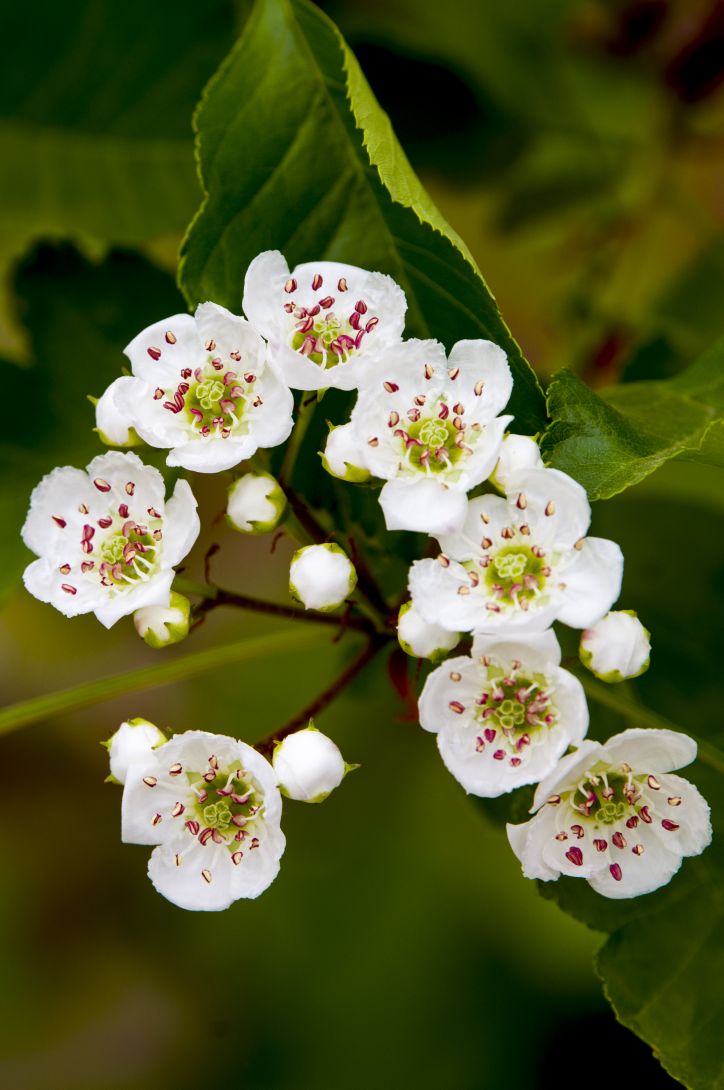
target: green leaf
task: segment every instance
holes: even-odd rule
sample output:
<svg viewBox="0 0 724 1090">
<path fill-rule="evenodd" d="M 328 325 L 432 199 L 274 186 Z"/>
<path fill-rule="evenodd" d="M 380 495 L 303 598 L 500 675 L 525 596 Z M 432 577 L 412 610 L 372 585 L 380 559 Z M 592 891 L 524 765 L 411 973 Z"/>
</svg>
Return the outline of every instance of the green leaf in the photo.
<svg viewBox="0 0 724 1090">
<path fill-rule="evenodd" d="M 669 380 L 627 383 L 604 390 L 599 396 L 572 373 L 564 371 L 555 376 L 548 389 L 547 402 L 551 423 L 542 440 L 541 449 L 546 463 L 571 475 L 583 484 L 592 500 L 610 497 L 637 483 L 672 458 L 698 459 L 719 467 L 724 467 L 724 340 L 718 342 L 690 368 Z"/>
<path fill-rule="evenodd" d="M 0 35 L 13 45 L 5 53 L 0 101 L 0 130 L 4 167 L 0 179 L 0 276 L 7 277 L 9 265 L 38 238 L 73 239 L 98 248 L 99 244 L 138 245 L 182 233 L 200 195 L 194 167 L 189 117 L 201 87 L 228 46 L 232 22 L 227 0 L 211 0 L 201 8 L 161 0 L 151 5 L 135 0 L 119 5 L 80 0 L 72 9 L 43 0 L 35 5 L 6 5 L 0 18 Z"/>
<path fill-rule="evenodd" d="M 94 431 L 94 412 L 87 395 L 98 396 L 120 374 L 125 359 L 121 350 L 144 325 L 184 307 L 172 278 L 136 255 L 114 254 L 99 264 L 89 263 L 70 247 L 55 249 L 44 247 L 20 267 L 15 283 L 17 308 L 29 331 L 31 366 L 21 367 L 0 361 L 0 379 L 8 412 L 0 445 L 0 472 L 14 487 L 6 489 L 0 501 L 0 513 L 5 531 L 0 538 L 0 600 L 16 586 L 22 568 L 32 558 L 18 537 L 32 487 L 57 464 L 84 465 L 104 448 Z"/>
<path fill-rule="evenodd" d="M 208 87 L 196 116 L 200 170 L 206 198 L 183 244 L 180 282 L 191 304 L 209 298 L 238 311 L 245 269 L 258 252 L 277 247 L 291 264 L 317 259 L 340 260 L 389 273 L 404 287 L 409 301 L 407 335 L 438 338 L 449 348 L 457 339 L 483 337 L 499 343 L 507 352 L 516 381 L 510 410 L 516 415 L 515 427 L 526 433 L 541 430 L 544 404 L 537 381 L 502 319 L 493 298 L 464 244 L 445 222 L 418 181 L 349 49 L 332 22 L 305 0 L 258 0 L 239 42 Z"/>
</svg>

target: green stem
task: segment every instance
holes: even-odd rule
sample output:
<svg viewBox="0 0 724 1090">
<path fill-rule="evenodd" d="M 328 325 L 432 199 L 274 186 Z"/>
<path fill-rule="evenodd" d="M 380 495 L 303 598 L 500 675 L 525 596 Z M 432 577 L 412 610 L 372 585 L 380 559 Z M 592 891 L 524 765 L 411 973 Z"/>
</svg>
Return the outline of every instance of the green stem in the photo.
<svg viewBox="0 0 724 1090">
<path fill-rule="evenodd" d="M 582 672 L 576 672 L 587 695 L 597 703 L 618 712 L 630 720 L 632 725 L 657 729 L 666 729 L 688 734 L 697 742 L 699 759 L 717 772 L 724 773 L 724 755 L 717 747 L 693 734 L 689 729 L 685 730 L 658 713 L 620 693 L 615 685 L 609 685 L 595 680 Z"/>
<path fill-rule="evenodd" d="M 291 482 L 297 458 L 318 403 L 318 398 L 302 390 L 300 404 L 295 425 L 287 444 L 283 460 L 276 477 L 284 491 Z"/>
<path fill-rule="evenodd" d="M 286 654 L 329 643 L 329 633 L 323 628 L 315 629 L 311 628 L 279 632 L 226 644 L 185 655 L 144 668 L 117 674 L 7 706 L 0 711 L 0 735 L 27 725 L 124 695 L 194 677 L 207 671 L 274 654 Z"/>
</svg>

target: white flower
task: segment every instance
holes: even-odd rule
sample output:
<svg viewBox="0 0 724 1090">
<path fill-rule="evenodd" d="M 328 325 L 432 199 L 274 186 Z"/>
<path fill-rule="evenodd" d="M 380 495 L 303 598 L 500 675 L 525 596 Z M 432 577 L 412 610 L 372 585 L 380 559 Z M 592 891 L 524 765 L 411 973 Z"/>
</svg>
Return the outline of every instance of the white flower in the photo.
<svg viewBox="0 0 724 1090">
<path fill-rule="evenodd" d="M 626 898 L 648 893 L 667 883 L 679 869 L 683 857 L 701 854 L 711 840 L 710 808 L 693 784 L 670 772 L 691 762 L 696 758 L 697 744 L 684 734 L 667 730 L 629 729 L 602 744 L 585 740 L 577 751 L 564 758 L 536 790 L 533 809 L 537 814 L 525 824 L 507 826 L 509 840 L 526 877 L 550 881 L 562 874 L 586 879 L 596 891 L 610 898 Z"/>
<path fill-rule="evenodd" d="M 389 276 L 344 264 L 324 261 L 302 264 L 290 271 L 282 254 L 277 251 L 267 251 L 257 256 L 249 266 L 245 279 L 243 309 L 250 321 L 270 343 L 270 354 L 291 387 L 304 390 L 315 390 L 331 387 L 348 390 L 357 387 L 371 357 L 381 349 L 401 340 L 407 306 L 404 292 Z"/>
<path fill-rule="evenodd" d="M 401 606 L 398 616 L 397 633 L 400 645 L 407 654 L 417 658 L 424 658 L 437 662 L 458 644 L 460 638 L 458 633 L 453 633 L 436 624 L 427 623 L 410 601 Z"/>
<path fill-rule="evenodd" d="M 252 456 L 258 448 L 274 447 L 286 440 L 292 430 L 293 395 L 272 364 L 267 362 L 264 341 L 248 322 L 211 302 L 199 305 L 194 316 L 179 313 L 146 328 L 125 349 L 135 377 L 118 379 L 100 400 L 99 406 L 111 400 L 121 419 L 115 422 L 115 434 L 119 434 L 125 420 L 149 446 L 171 448 L 166 464 L 206 473 L 223 471 Z"/>
<path fill-rule="evenodd" d="M 286 498 L 276 479 L 269 474 L 248 473 L 232 483 L 228 490 L 227 510 L 226 514 L 228 523 L 235 529 L 241 532 L 251 534 L 262 534 L 271 531 L 278 525 L 286 506 Z"/>
<path fill-rule="evenodd" d="M 413 601 L 425 619 L 456 631 L 506 632 L 543 631 L 556 619 L 574 628 L 584 628 L 594 623 L 607 611 L 620 593 L 623 559 L 619 546 L 610 540 L 584 536 L 590 523 L 590 509 L 584 489 L 568 476 L 554 469 L 527 469 L 511 476 L 508 499 L 486 494 L 468 502 L 466 519 L 460 534 L 438 537 L 443 551 L 438 558 L 416 561 L 410 570 L 409 586 Z"/>
<path fill-rule="evenodd" d="M 489 479 L 500 491 L 507 492 L 511 475 L 522 470 L 537 468 L 543 468 L 543 463 L 538 445 L 532 437 L 524 436 L 511 433 L 505 436 L 501 445 L 499 459 Z"/>
<path fill-rule="evenodd" d="M 272 765 L 251 746 L 229 737 L 193 730 L 177 736 L 128 769 L 122 803 L 122 838 L 125 843 L 157 845 L 149 860 L 148 874 L 157 891 L 179 907 L 192 910 L 222 910 L 239 898 L 254 898 L 264 891 L 276 877 L 286 841 L 280 829 L 281 799 Z"/>
<path fill-rule="evenodd" d="M 424 729 L 437 733 L 438 747 L 446 767 L 470 794 L 494 798 L 525 784 L 535 783 L 551 772 L 570 744 L 581 742 L 588 728 L 588 710 L 582 686 L 572 674 L 560 668 L 560 647 L 551 629 L 543 633 L 508 640 L 476 636 L 471 655 L 448 659 L 428 676 L 419 701 L 420 722 Z"/>
<path fill-rule="evenodd" d="M 122 376 L 111 384 L 96 403 L 95 409 L 97 430 L 100 438 L 106 445 L 123 447 L 138 445 L 142 442 L 135 431 L 130 425 L 127 407 L 127 395 L 135 386 L 135 380 L 130 376 Z"/>
<path fill-rule="evenodd" d="M 189 633 L 190 605 L 189 600 L 175 591 L 171 592 L 168 606 L 158 605 L 144 607 L 134 612 L 133 621 L 138 635 L 150 646 L 157 649 L 177 643 L 184 639 Z"/>
<path fill-rule="evenodd" d="M 497 462 L 503 433 L 512 416 L 497 416 L 507 403 L 512 389 L 512 377 L 504 352 L 490 341 L 472 340 L 457 342 L 447 359 L 443 346 L 435 341 L 411 340 L 385 351 L 369 368 L 344 436 L 344 447 L 350 452 L 345 460 L 387 482 L 379 495 L 388 530 L 406 529 L 440 534 L 459 530 L 466 515 L 466 492 L 487 478 Z M 341 442 L 336 428 L 329 440 Z M 328 452 L 327 459 L 334 465 L 337 460 Z"/>
<path fill-rule="evenodd" d="M 159 471 L 145 464 L 134 454 L 113 451 L 95 458 L 85 470 L 60 466 L 45 477 L 32 493 L 29 513 L 22 531 L 23 542 L 41 558 L 27 566 L 23 579 L 29 592 L 69 617 L 91 612 L 108 628 L 120 618 L 148 605 L 168 606 L 174 566 L 188 554 L 200 531 L 195 499 L 187 482 L 179 479 L 171 500 L 164 502 L 165 484 Z"/>
<path fill-rule="evenodd" d="M 336 544 L 321 544 L 301 548 L 293 556 L 290 568 L 290 592 L 293 597 L 308 609 L 330 611 L 342 604 L 356 586 L 357 578 L 355 569 L 344 551 Z"/>
<path fill-rule="evenodd" d="M 611 611 L 595 624 L 585 629 L 580 640 L 580 657 L 583 664 L 601 680 L 612 683 L 640 676 L 649 666 L 651 645 L 649 632 L 642 624 L 633 610 Z"/>
<path fill-rule="evenodd" d="M 166 736 L 157 726 L 142 718 L 135 718 L 123 723 L 106 744 L 109 752 L 110 774 L 121 785 L 125 784 L 129 767 L 133 764 L 147 760 L 154 749 L 164 744 L 167 740 Z"/>
<path fill-rule="evenodd" d="M 276 747 L 272 761 L 282 793 L 292 799 L 312 803 L 322 802 L 342 781 L 348 769 L 339 749 L 332 740 L 311 726 L 291 734 Z"/>
</svg>

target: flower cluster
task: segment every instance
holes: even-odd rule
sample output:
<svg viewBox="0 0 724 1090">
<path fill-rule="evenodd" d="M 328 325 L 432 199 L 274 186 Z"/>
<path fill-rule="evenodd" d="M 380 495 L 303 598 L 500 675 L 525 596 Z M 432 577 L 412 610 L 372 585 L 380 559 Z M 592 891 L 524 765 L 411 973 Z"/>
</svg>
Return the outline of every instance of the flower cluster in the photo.
<svg viewBox="0 0 724 1090">
<path fill-rule="evenodd" d="M 271 473 L 264 452 L 287 441 L 294 427 L 295 391 L 316 391 L 315 401 L 331 386 L 356 395 L 347 419 L 332 422 L 321 459 L 325 471 L 342 481 L 379 487 L 379 505 L 387 530 L 428 534 L 430 544 L 410 567 L 407 594 L 397 604 L 398 638 L 404 652 L 433 662 L 418 703 L 421 727 L 435 734 L 443 763 L 468 792 L 490 798 L 537 783 L 531 821 L 507 830 L 526 877 L 551 880 L 562 874 L 584 877 L 603 896 L 629 898 L 668 882 L 685 856 L 701 853 L 711 837 L 708 806 L 693 786 L 671 773 L 697 755 L 692 739 L 671 731 L 630 729 L 602 745 L 585 739 L 589 717 L 583 683 L 563 665 L 554 622 L 580 630 L 580 662 L 606 683 L 635 677 L 649 666 L 650 636 L 632 611 L 611 611 L 622 586 L 623 556 L 617 543 L 588 535 L 591 513 L 585 490 L 569 476 L 544 464 L 535 438 L 508 432 L 513 379 L 504 350 L 487 340 L 461 340 L 447 348 L 435 340 L 404 339 L 406 295 L 388 275 L 323 260 L 290 268 L 278 251 L 257 256 L 245 275 L 242 318 L 211 302 L 151 325 L 126 346 L 131 372 L 118 378 L 96 402 L 96 431 L 109 446 L 146 445 L 167 450 L 167 466 L 213 474 L 246 464 L 228 488 L 227 523 L 244 534 L 269 533 L 285 519 L 294 527 L 293 497 Z M 170 739 L 142 719 L 125 722 L 110 742 L 111 778 L 123 784 L 123 840 L 154 846 L 148 873 L 160 893 L 184 908 L 221 909 L 240 897 L 256 897 L 274 880 L 285 843 L 280 827 L 282 797 L 321 802 L 349 771 L 336 746 L 311 726 L 278 743 L 270 763 L 264 751 L 221 734 L 192 731 Z M 44 478 L 33 493 L 22 539 L 38 557 L 24 572 L 27 590 L 69 616 L 93 611 L 106 627 L 131 612 L 141 638 L 157 649 L 187 637 L 195 613 L 171 583 L 200 531 L 195 498 L 182 479 L 167 502 L 162 474 L 131 452 L 111 451 L 94 459 L 85 471 L 63 466 Z M 291 616 L 330 612 L 346 604 L 344 626 L 367 577 L 340 546 L 322 535 L 293 554 L 289 594 L 305 608 L 289 607 Z M 374 639 L 386 638 L 378 608 Z M 465 638 L 464 653 L 447 657 Z"/>
</svg>

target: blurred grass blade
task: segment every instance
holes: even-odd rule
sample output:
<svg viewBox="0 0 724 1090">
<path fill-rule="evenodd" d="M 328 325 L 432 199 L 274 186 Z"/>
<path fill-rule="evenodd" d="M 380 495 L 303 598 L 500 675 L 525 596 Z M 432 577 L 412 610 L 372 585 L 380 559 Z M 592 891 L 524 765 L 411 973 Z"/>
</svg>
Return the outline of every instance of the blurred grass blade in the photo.
<svg viewBox="0 0 724 1090">
<path fill-rule="evenodd" d="M 189 679 L 208 671 L 266 656 L 286 654 L 330 643 L 329 630 L 321 629 L 288 630 L 220 645 L 165 661 L 142 669 L 125 672 L 17 703 L 0 710 L 0 733 L 6 733 L 60 714 L 76 710 L 126 694 Z"/>
</svg>

